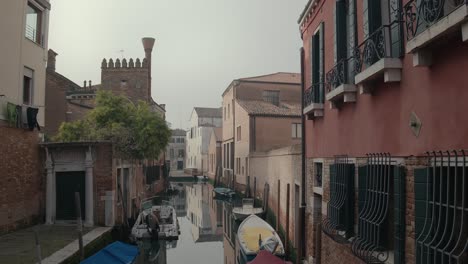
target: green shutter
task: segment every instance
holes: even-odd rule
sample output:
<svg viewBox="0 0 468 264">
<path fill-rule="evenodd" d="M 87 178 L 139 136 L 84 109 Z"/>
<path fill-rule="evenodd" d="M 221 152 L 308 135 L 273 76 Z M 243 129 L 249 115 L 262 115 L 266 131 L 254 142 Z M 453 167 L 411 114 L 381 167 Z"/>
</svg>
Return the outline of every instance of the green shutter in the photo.
<svg viewBox="0 0 468 264">
<path fill-rule="evenodd" d="M 415 206 L 414 204 L 415 210 L 415 237 L 418 237 L 422 231 L 426 218 L 426 209 L 428 200 L 427 193 L 428 184 L 431 185 L 431 178 L 427 176 L 430 172 L 430 168 L 422 168 L 420 169 L 414 169 L 414 199 Z"/>
<path fill-rule="evenodd" d="M 325 78 L 324 59 L 324 49 L 325 45 L 324 36 L 325 35 L 324 22 L 320 22 L 319 41 L 319 75 L 320 89 L 319 102 L 322 103 L 324 102 L 324 82 Z"/>
<path fill-rule="evenodd" d="M 394 264 L 400 264 L 405 263 L 405 233 L 406 201 L 405 184 L 406 186 L 405 167 L 395 167 L 394 172 L 394 226 L 395 230 L 394 245 Z"/>
<path fill-rule="evenodd" d="M 358 211 L 361 212 L 364 207 L 367 184 L 368 180 L 367 179 L 368 175 L 367 171 L 368 169 L 368 165 L 364 166 L 358 167 Z"/>
<path fill-rule="evenodd" d="M 346 238 L 349 238 L 348 239 L 352 237 L 354 233 L 354 213 L 355 203 L 354 205 L 355 197 L 355 188 L 354 184 L 355 170 L 355 165 L 353 164 L 350 164 L 346 165 L 346 179 L 345 183 L 347 187 L 347 194 L 345 212 L 345 216 Z"/>
<path fill-rule="evenodd" d="M 338 62 L 341 60 L 346 58 L 347 48 L 347 37 L 346 28 L 347 30 L 346 23 L 347 18 L 346 9 L 346 2 L 342 0 L 337 0 L 336 5 L 335 26 L 336 30 L 335 34 L 336 42 L 336 61 Z"/>
<path fill-rule="evenodd" d="M 377 30 L 382 26 L 381 3 L 381 0 L 367 0 L 368 10 L 368 19 L 369 35 L 370 35 Z"/>
</svg>

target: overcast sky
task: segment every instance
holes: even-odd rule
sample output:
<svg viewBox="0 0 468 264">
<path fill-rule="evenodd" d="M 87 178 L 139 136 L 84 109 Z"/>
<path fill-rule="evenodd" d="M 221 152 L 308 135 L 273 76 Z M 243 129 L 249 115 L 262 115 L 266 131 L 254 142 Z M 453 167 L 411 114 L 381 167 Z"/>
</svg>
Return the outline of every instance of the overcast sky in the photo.
<svg viewBox="0 0 468 264">
<path fill-rule="evenodd" d="M 97 0 L 82 0 L 78 1 L 60 0 L 51 0 L 52 8 L 50 17 L 49 46 L 59 54 L 57 58 L 57 71 L 80 85 L 86 80 L 91 80 L 95 84 L 100 83 L 100 66 L 103 58 L 144 58 L 144 53 L 141 41 L 141 37 L 155 37 L 156 43 L 153 51 L 152 86 L 152 95 L 157 103 L 166 104 L 167 120 L 172 124 L 172 128 L 186 128 L 193 107 L 221 107 L 221 94 L 233 79 L 248 77 L 278 72 L 300 72 L 299 50 L 301 43 L 297 20 L 308 0 Z"/>
</svg>

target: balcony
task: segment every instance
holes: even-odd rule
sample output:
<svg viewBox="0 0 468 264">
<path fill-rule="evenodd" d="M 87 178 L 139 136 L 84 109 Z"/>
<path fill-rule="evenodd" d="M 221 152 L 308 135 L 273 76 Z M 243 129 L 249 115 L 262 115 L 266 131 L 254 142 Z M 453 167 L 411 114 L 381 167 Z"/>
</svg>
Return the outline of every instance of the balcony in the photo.
<svg viewBox="0 0 468 264">
<path fill-rule="evenodd" d="M 354 102 L 356 101 L 356 87 L 353 83 L 349 81 L 349 70 L 348 72 L 349 64 L 354 60 L 348 59 L 341 59 L 326 75 L 326 91 L 327 89 L 326 100 L 331 101 L 331 107 L 335 108 L 343 103 Z"/>
<path fill-rule="evenodd" d="M 316 117 L 322 117 L 323 115 L 324 104 L 323 93 L 323 88 L 324 84 L 322 83 L 316 83 L 311 85 L 308 89 L 304 91 L 304 105 L 303 114 L 306 115 L 309 120 L 313 119 Z"/>
<path fill-rule="evenodd" d="M 382 26 L 367 37 L 355 50 L 354 55 L 356 76 L 355 77 L 355 84 L 358 86 L 360 93 L 371 93 L 375 85 L 382 81 L 385 83 L 397 82 L 401 81 L 402 62 L 399 57 L 402 55 L 402 36 L 401 24 L 397 22 L 388 25 Z"/>
<path fill-rule="evenodd" d="M 428 66 L 432 64 L 432 59 L 430 46 L 439 39 L 449 34 L 461 30 L 462 40 L 468 43 L 468 0 L 410 0 L 404 7 L 404 11 L 405 25 L 407 33 L 406 53 L 413 53 L 413 66 Z"/>
</svg>

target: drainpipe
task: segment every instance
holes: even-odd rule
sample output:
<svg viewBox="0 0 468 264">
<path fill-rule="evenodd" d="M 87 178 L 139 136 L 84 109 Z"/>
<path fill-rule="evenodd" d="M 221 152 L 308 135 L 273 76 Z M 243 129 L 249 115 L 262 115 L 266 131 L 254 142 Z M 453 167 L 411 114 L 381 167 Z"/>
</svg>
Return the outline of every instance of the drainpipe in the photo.
<svg viewBox="0 0 468 264">
<path fill-rule="evenodd" d="M 306 203 L 306 141 L 306 130 L 305 126 L 307 121 L 303 112 L 305 107 L 304 102 L 305 78 L 305 72 L 304 68 L 305 64 L 305 59 L 304 48 L 300 48 L 301 68 L 301 111 L 302 127 L 301 125 L 302 134 L 301 147 L 302 151 L 301 160 L 302 158 L 301 177 L 301 188 L 302 186 L 301 194 L 301 198 L 300 221 L 301 221 L 300 226 L 301 241 L 298 251 L 299 249 L 298 259 L 305 259 L 306 237 Z"/>
</svg>

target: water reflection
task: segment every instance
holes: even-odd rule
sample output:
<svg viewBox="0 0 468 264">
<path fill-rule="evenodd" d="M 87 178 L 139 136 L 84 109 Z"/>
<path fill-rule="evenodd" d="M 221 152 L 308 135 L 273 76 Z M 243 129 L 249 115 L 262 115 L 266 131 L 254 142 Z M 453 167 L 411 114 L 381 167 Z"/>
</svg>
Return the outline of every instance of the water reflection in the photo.
<svg viewBox="0 0 468 264">
<path fill-rule="evenodd" d="M 137 260 L 137 264 L 160 264 L 167 263 L 171 264 L 182 263 L 204 263 L 209 264 L 230 263 L 235 264 L 234 244 L 235 238 L 233 231 L 226 237 L 226 226 L 233 227 L 235 222 L 231 215 L 227 216 L 231 209 L 224 203 L 213 199 L 213 187 L 209 184 L 197 184 L 185 183 L 178 185 L 181 188 L 174 194 L 162 199 L 167 201 L 175 208 L 180 226 L 181 233 L 178 241 L 157 241 L 153 242 L 147 241 L 139 245 L 140 249 L 140 254 Z M 227 218 L 232 219 L 228 225 L 222 225 Z M 231 248 L 227 251 L 226 252 L 226 248 Z"/>
</svg>

